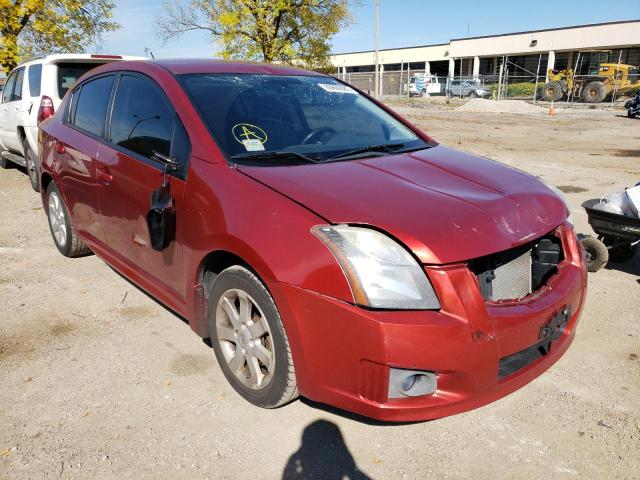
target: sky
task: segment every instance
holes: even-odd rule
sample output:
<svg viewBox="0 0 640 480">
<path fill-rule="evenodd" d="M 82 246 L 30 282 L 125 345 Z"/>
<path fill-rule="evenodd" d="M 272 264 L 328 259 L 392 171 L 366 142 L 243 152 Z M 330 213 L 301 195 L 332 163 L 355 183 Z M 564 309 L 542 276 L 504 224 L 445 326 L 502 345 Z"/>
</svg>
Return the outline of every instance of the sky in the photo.
<svg viewBox="0 0 640 480">
<path fill-rule="evenodd" d="M 381 29 L 380 48 L 387 48 L 448 42 L 452 38 L 504 33 L 610 21 L 640 19 L 640 0 L 620 0 L 610 5 L 599 0 L 589 0 L 556 2 L 516 2 L 512 0 L 466 0 L 430 2 L 426 0 L 381 0 L 380 16 Z M 158 58 L 185 57 L 205 57 L 216 56 L 217 47 L 210 35 L 204 32 L 191 32 L 164 45 L 154 33 L 154 19 L 163 12 L 163 0 L 116 0 L 115 19 L 123 27 L 118 31 L 105 36 L 100 52 L 144 56 L 146 46 Z M 354 20 L 350 27 L 337 34 L 332 40 L 332 52 L 337 53 L 374 49 L 375 0 L 360 0 L 360 5 L 351 9 Z M 542 8 L 546 3 L 553 8 Z"/>
</svg>

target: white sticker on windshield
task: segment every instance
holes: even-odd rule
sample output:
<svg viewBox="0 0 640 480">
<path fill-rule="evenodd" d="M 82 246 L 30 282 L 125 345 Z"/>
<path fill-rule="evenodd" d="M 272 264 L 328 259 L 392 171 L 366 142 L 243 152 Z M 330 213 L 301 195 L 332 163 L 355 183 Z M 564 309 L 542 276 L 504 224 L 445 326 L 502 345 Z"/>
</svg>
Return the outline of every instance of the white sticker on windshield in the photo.
<svg viewBox="0 0 640 480">
<path fill-rule="evenodd" d="M 245 147 L 247 151 L 261 151 L 265 150 L 265 148 L 262 142 L 258 139 L 247 139 L 242 141 L 242 142 Z"/>
<path fill-rule="evenodd" d="M 342 93 L 359 94 L 354 90 L 346 85 L 340 84 L 318 84 L 318 86 L 328 92 L 335 93 Z"/>
</svg>

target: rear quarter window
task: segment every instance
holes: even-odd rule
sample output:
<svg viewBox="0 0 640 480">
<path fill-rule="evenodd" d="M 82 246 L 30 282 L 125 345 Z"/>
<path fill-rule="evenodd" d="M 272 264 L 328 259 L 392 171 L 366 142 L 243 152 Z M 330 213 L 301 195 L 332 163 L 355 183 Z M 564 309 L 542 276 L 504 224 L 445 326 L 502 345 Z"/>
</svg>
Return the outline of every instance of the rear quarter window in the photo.
<svg viewBox="0 0 640 480">
<path fill-rule="evenodd" d="M 42 64 L 35 64 L 28 67 L 28 74 L 29 92 L 31 97 L 39 97 L 41 94 L 41 86 L 42 68 Z"/>
<path fill-rule="evenodd" d="M 79 91 L 74 92 L 73 97 L 75 101 L 75 106 L 72 105 L 72 114 L 69 123 L 84 131 L 97 136 L 102 137 L 105 131 L 106 115 L 113 85 L 115 76 L 110 75 L 91 80 L 83 83 Z"/>
</svg>

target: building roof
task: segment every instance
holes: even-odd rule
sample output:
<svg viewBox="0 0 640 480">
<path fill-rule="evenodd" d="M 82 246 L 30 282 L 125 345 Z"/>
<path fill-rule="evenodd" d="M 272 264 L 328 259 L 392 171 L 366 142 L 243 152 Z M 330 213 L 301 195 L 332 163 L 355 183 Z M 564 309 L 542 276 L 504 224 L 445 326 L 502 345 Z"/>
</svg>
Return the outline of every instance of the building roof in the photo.
<svg viewBox="0 0 640 480">
<path fill-rule="evenodd" d="M 401 47 L 380 49 L 379 52 L 390 51 L 395 51 L 409 49 L 415 49 L 433 47 L 448 45 L 452 42 L 457 41 L 462 41 L 489 38 L 502 37 L 526 34 L 575 29 L 589 27 L 593 27 L 611 25 L 616 25 L 627 24 L 636 22 L 640 22 L 640 19 L 633 19 L 631 20 L 624 20 L 589 24 L 585 24 L 551 28 L 498 34 L 479 36 L 452 38 L 449 42 L 443 43 L 417 45 L 413 46 L 405 46 Z M 333 56 L 359 54 L 372 52 L 374 50 L 366 50 L 362 51 L 356 51 L 336 53 L 330 54 Z"/>
<path fill-rule="evenodd" d="M 457 41 L 478 39 L 485 38 L 501 37 L 515 35 L 546 32 L 555 31 L 575 29 L 588 27 L 592 27 L 610 25 L 625 24 L 629 23 L 640 22 L 640 19 L 634 19 L 632 20 L 627 20 L 597 23 L 576 25 L 543 29 L 531 30 L 516 32 L 478 36 L 453 38 L 449 41 Z"/>
</svg>

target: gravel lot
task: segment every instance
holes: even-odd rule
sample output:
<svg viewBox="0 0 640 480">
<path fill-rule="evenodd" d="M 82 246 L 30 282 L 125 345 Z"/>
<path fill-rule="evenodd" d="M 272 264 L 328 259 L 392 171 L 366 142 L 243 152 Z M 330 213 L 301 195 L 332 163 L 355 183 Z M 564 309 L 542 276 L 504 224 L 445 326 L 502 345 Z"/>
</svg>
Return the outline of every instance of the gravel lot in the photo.
<svg viewBox="0 0 640 480">
<path fill-rule="evenodd" d="M 377 424 L 302 400 L 274 411 L 259 410 L 239 398 L 226 382 L 209 347 L 193 334 L 186 324 L 127 282 L 94 256 L 72 260 L 61 257 L 53 245 L 40 203 L 23 171 L 14 168 L 0 173 L 0 478 L 119 478 L 213 479 L 370 478 L 374 479 L 475 478 L 557 479 L 562 478 L 640 478 L 640 258 L 590 275 L 588 299 L 574 345 L 550 371 L 518 392 L 488 406 L 461 415 L 430 422 L 402 425 Z M 446 145 L 487 156 L 538 175 L 569 192 L 578 231 L 590 233 L 580 202 L 640 181 L 640 121 L 631 121 L 613 112 L 559 111 L 557 116 L 464 113 L 426 101 L 396 104 L 398 110 Z"/>
</svg>

